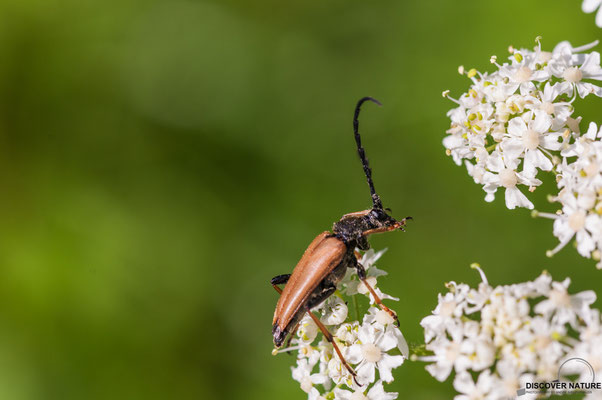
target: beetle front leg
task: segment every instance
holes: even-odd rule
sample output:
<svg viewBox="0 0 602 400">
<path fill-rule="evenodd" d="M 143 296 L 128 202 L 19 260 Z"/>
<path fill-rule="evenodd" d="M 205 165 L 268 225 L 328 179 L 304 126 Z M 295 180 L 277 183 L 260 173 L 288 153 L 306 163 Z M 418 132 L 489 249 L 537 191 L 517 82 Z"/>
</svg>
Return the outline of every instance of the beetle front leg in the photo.
<svg viewBox="0 0 602 400">
<path fill-rule="evenodd" d="M 414 219 L 411 217 L 407 217 L 389 226 L 382 227 L 364 231 L 362 234 L 364 237 L 373 234 L 378 233 L 382 233 L 390 231 L 399 229 L 400 230 L 405 231 L 404 227 L 405 227 L 407 221 Z"/>
<path fill-rule="evenodd" d="M 366 273 L 365 269 L 362 264 L 358 261 L 356 261 L 355 267 L 357 271 L 358 276 L 360 280 L 365 286 L 372 296 L 375 302 L 381 309 L 389 314 L 394 319 L 396 327 L 400 326 L 399 320 L 396 313 L 392 310 L 383 304 L 382 301 L 370 284 L 367 281 Z"/>
</svg>

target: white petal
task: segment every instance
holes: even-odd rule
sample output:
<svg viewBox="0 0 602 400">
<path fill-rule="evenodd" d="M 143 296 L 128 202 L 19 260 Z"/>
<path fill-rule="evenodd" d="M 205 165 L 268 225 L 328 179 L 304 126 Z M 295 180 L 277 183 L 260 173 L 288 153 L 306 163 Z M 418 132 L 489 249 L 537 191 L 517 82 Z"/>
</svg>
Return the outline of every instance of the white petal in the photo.
<svg viewBox="0 0 602 400">
<path fill-rule="evenodd" d="M 431 316 L 424 317 L 420 323 L 420 325 L 424 328 L 425 334 L 425 343 L 429 343 L 436 333 L 442 331 L 442 322 L 441 318 L 437 315 L 429 315 Z"/>
<path fill-rule="evenodd" d="M 520 190 L 515 187 L 513 188 L 507 188 L 505 192 L 505 202 L 508 209 L 514 209 L 517 207 L 522 207 L 530 209 L 534 209 L 534 206 Z"/>
<path fill-rule="evenodd" d="M 366 384 L 374 382 L 375 378 L 375 363 L 368 362 L 364 362 L 356 369 L 358 381 L 362 384 Z"/>
<path fill-rule="evenodd" d="M 502 157 L 500 153 L 496 151 L 494 151 L 487 160 L 487 168 L 492 171 L 497 172 L 498 172 L 505 168 L 505 165 L 503 161 Z"/>
<path fill-rule="evenodd" d="M 525 149 L 522 139 L 516 138 L 509 138 L 501 142 L 500 146 L 505 156 L 509 159 L 515 159 L 519 158 Z"/>
<path fill-rule="evenodd" d="M 597 9 L 600 5 L 602 1 L 600 0 L 584 0 L 582 4 L 582 8 L 583 12 L 587 13 L 591 13 Z"/>
<path fill-rule="evenodd" d="M 335 399 L 340 400 L 351 400 L 351 395 L 352 397 L 353 393 L 347 390 L 344 390 L 337 387 L 337 388 L 334 389 Z"/>
<path fill-rule="evenodd" d="M 391 371 L 393 369 L 403 364 L 404 360 L 404 356 L 399 355 L 392 356 L 384 353 L 382 359 L 377 363 L 379 370 L 380 377 L 386 382 L 389 383 L 393 381 L 393 377 Z"/>
<path fill-rule="evenodd" d="M 550 133 L 543 135 L 540 140 L 540 146 L 546 149 L 556 151 L 561 149 L 562 144 L 559 140 L 562 136 L 562 132 L 550 132 Z"/>
<path fill-rule="evenodd" d="M 470 394 L 475 389 L 475 385 L 472 378 L 468 372 L 462 372 L 457 374 L 454 380 L 453 385 L 456 390 L 461 393 Z"/>
<path fill-rule="evenodd" d="M 587 290 L 576 294 L 571 297 L 571 302 L 574 308 L 580 309 L 587 308 L 596 301 L 597 297 L 595 292 L 591 290 Z"/>
<path fill-rule="evenodd" d="M 527 126 L 523 119 L 518 117 L 516 117 L 509 121 L 508 126 L 508 133 L 514 136 L 521 137 L 522 137 L 523 133 L 527 130 Z"/>
<path fill-rule="evenodd" d="M 397 346 L 400 351 L 405 358 L 409 358 L 409 347 L 406 340 L 402 333 L 399 329 L 395 329 L 395 332 L 397 336 L 398 345 Z"/>
<path fill-rule="evenodd" d="M 397 338 L 394 332 L 397 329 L 393 328 L 386 329 L 375 344 L 384 352 L 388 351 L 397 346 Z"/>
<path fill-rule="evenodd" d="M 352 364 L 356 364 L 362 361 L 363 357 L 360 344 L 355 344 L 353 345 L 348 347 L 345 352 L 345 357 L 348 362 Z"/>
<path fill-rule="evenodd" d="M 597 126 L 595 122 L 590 122 L 589 126 L 587 131 L 583 136 L 591 140 L 595 140 L 598 132 L 598 130 Z"/>
<path fill-rule="evenodd" d="M 602 91 L 599 87 L 588 82 L 581 82 L 575 85 L 575 86 L 580 97 L 583 98 L 590 94 L 593 94 L 600 97 L 602 96 Z"/>
<path fill-rule="evenodd" d="M 578 231 L 576 235 L 577 249 L 579 253 L 584 257 L 589 258 L 591 257 L 591 253 L 595 248 L 595 243 L 591 236 L 583 229 Z"/>
<path fill-rule="evenodd" d="M 584 73 L 584 77 L 587 77 L 593 74 L 594 75 L 600 72 L 600 54 L 597 52 L 591 52 L 586 58 L 583 64 L 579 69 Z"/>
<path fill-rule="evenodd" d="M 434 378 L 441 382 L 445 381 L 451 373 L 452 369 L 452 364 L 446 363 L 437 362 L 432 364 L 427 365 L 425 368 Z"/>
<path fill-rule="evenodd" d="M 573 86 L 571 83 L 564 81 L 563 82 L 557 83 L 555 86 L 555 87 L 559 93 L 565 93 L 571 95 L 572 95 L 573 91 Z"/>
<path fill-rule="evenodd" d="M 551 125 L 551 117 L 547 114 L 543 112 L 538 112 L 537 114 L 536 112 L 536 117 L 531 126 L 533 130 L 534 130 L 539 133 L 543 133 L 547 132 Z"/>
<path fill-rule="evenodd" d="M 595 22 L 598 27 L 602 27 L 602 8 L 600 9 L 599 9 L 596 15 Z"/>
<path fill-rule="evenodd" d="M 380 380 L 374 384 L 372 388 L 368 391 L 367 396 L 369 400 L 394 400 L 398 398 L 398 393 L 392 392 L 385 392 L 383 386 L 382 381 Z"/>
<path fill-rule="evenodd" d="M 492 193 L 488 193 L 485 197 L 485 201 L 488 202 L 492 202 L 495 198 L 494 192 Z"/>
<path fill-rule="evenodd" d="M 536 168 L 538 168 L 544 171 L 550 171 L 554 165 L 552 163 L 540 150 L 536 149 L 534 150 L 527 150 L 525 154 L 525 172 L 530 175 L 535 175 L 536 171 L 533 170 Z"/>
</svg>

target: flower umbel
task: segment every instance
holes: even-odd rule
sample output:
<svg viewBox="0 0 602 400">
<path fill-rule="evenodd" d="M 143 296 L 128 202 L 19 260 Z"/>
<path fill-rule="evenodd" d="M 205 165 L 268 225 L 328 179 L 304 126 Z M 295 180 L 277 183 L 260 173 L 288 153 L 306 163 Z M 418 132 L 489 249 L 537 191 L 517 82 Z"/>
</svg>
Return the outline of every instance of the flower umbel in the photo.
<svg viewBox="0 0 602 400">
<path fill-rule="evenodd" d="M 448 283 L 449 292 L 439 296 L 438 304 L 432 315 L 425 317 L 421 323 L 424 329 L 426 348 L 433 354 L 414 358 L 428 363 L 426 370 L 439 381 L 444 381 L 455 370 L 454 387 L 458 392 L 455 400 L 515 398 L 518 389 L 525 387 L 525 382 L 551 381 L 557 378 L 559 367 L 564 360 L 582 355 L 602 373 L 602 352 L 593 348 L 602 344 L 602 331 L 599 311 L 590 307 L 597 297 L 593 291 L 586 291 L 575 294 L 568 293 L 570 279 L 557 283 L 545 272 L 533 281 L 496 287 L 490 285 L 480 267 L 473 265 L 481 274 L 482 282 L 475 288 L 453 282 Z M 525 398 L 536 398 L 528 394 Z"/>
<path fill-rule="evenodd" d="M 473 69 L 466 74 L 472 81 L 470 89 L 456 100 L 451 98 L 458 106 L 448 112 L 452 124 L 442 143 L 456 164 L 466 166 L 468 173 L 486 192 L 485 201 L 493 201 L 498 189 L 503 190 L 507 208 L 535 208 L 526 193 L 535 191 L 542 183 L 539 177 L 540 173 L 552 173 L 556 177 L 558 194 L 551 196 L 551 200 L 560 203 L 560 209 L 555 213 L 535 212 L 535 215 L 555 219 L 553 233 L 561 243 L 547 254 L 551 256 L 575 238 L 578 251 L 582 256 L 600 261 L 602 250 L 602 140 L 596 124 L 591 123 L 587 132 L 582 134 L 579 128 L 580 117 L 573 117 L 575 98 L 591 95 L 602 96 L 600 54 L 596 51 L 585 53 L 598 42 L 576 48 L 567 42 L 561 42 L 551 52 L 543 51 L 538 37 L 535 49 L 511 49 L 509 62 L 499 65 L 495 56 L 491 60 L 498 69 L 492 73 L 481 73 Z"/>
</svg>

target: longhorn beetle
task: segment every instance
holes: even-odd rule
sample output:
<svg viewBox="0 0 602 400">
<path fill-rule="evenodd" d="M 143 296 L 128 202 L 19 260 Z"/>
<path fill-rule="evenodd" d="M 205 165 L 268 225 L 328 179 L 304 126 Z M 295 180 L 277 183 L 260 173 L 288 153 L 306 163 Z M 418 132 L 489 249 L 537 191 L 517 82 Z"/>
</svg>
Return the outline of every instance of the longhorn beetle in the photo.
<svg viewBox="0 0 602 400">
<path fill-rule="evenodd" d="M 329 331 L 310 310 L 315 307 L 334 293 L 338 284 L 344 276 L 347 268 L 355 268 L 358 276 L 380 307 L 391 315 L 399 326 L 397 315 L 384 304 L 366 280 L 366 272 L 356 256 L 355 249 L 368 250 L 370 246 L 367 240 L 368 235 L 376 233 L 386 232 L 399 229 L 403 231 L 408 217 L 398 221 L 388 214 L 375 190 L 368 161 L 365 154 L 358 128 L 359 124 L 358 119 L 363 102 L 370 101 L 380 106 L 380 102 L 370 97 L 363 97 L 356 105 L 353 122 L 353 129 L 358 152 L 369 187 L 373 204 L 371 209 L 347 214 L 334 224 L 332 232 L 325 231 L 317 236 L 308 247 L 291 274 L 279 275 L 271 279 L 271 284 L 280 295 L 274 314 L 272 333 L 275 346 L 279 348 L 289 334 L 293 335 L 301 318 L 307 312 L 333 347 L 345 368 L 355 377 L 356 373 L 346 361 Z M 279 284 L 286 284 L 283 290 L 278 287 Z"/>
</svg>

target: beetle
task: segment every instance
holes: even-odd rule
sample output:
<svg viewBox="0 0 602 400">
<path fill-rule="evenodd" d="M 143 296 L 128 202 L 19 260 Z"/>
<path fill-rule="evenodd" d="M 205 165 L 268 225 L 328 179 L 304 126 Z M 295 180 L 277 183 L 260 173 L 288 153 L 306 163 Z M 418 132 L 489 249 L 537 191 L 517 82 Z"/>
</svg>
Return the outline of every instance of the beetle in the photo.
<svg viewBox="0 0 602 400">
<path fill-rule="evenodd" d="M 291 274 L 278 275 L 269 281 L 280 295 L 274 314 L 272 331 L 274 346 L 279 349 L 289 334 L 293 336 L 299 322 L 306 312 L 308 313 L 326 338 L 332 345 L 345 368 L 355 377 L 355 372 L 345 360 L 329 331 L 311 311 L 335 292 L 338 284 L 344 276 L 347 268 L 355 268 L 358 276 L 380 307 L 391 315 L 399 326 L 397 315 L 384 304 L 366 280 L 366 271 L 357 258 L 356 248 L 367 251 L 370 247 L 367 237 L 372 234 L 397 230 L 403 230 L 410 216 L 398 221 L 391 216 L 388 209 L 384 209 L 380 198 L 376 192 L 372 178 L 372 172 L 362 146 L 358 120 L 361 107 L 364 102 L 370 101 L 380 106 L 380 102 L 371 97 L 363 97 L 356 105 L 353 121 L 353 130 L 358 152 L 369 187 L 372 200 L 372 208 L 343 215 L 339 221 L 334 223 L 332 232 L 326 231 L 318 235 L 310 244 Z M 280 289 L 280 284 L 285 284 L 284 289 Z"/>
</svg>

